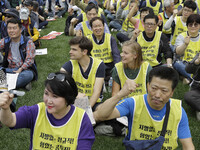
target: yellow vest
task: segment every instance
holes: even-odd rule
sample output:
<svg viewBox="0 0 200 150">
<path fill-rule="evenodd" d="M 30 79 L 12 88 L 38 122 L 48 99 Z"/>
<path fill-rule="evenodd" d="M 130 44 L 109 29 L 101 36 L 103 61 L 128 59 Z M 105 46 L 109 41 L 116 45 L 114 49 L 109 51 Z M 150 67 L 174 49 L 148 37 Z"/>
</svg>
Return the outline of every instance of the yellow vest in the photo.
<svg viewBox="0 0 200 150">
<path fill-rule="evenodd" d="M 84 37 L 85 36 L 89 35 L 93 33 L 92 30 L 90 30 L 87 26 L 86 22 L 82 22 L 83 32 Z"/>
<path fill-rule="evenodd" d="M 118 0 L 117 2 L 117 4 L 116 13 L 119 8 L 121 3 L 121 0 Z M 129 8 L 130 0 L 128 0 L 128 4 L 127 5 L 123 10 L 129 10 Z"/>
<path fill-rule="evenodd" d="M 144 31 L 144 27 L 140 19 L 138 30 L 139 28 L 140 31 Z"/>
<path fill-rule="evenodd" d="M 176 24 L 174 32 L 173 37 L 171 41 L 171 44 L 174 45 L 176 40 L 177 36 L 182 33 L 187 31 L 187 26 L 185 26 L 182 24 L 181 17 L 177 16 Z"/>
<path fill-rule="evenodd" d="M 152 6 L 150 3 L 150 0 L 146 0 L 146 7 L 149 7 L 153 9 L 155 15 L 158 15 L 159 11 L 159 9 L 161 4 L 158 0 L 156 6 Z"/>
<path fill-rule="evenodd" d="M 65 149 L 76 150 L 77 146 L 79 133 L 83 116 L 84 116 L 84 110 L 76 107 L 71 117 L 70 118 L 64 125 L 60 126 L 53 126 L 50 122 L 47 116 L 46 112 L 46 108 L 44 102 L 42 102 L 38 104 L 39 109 L 37 119 L 35 125 L 33 136 L 33 150 L 50 149 Z"/>
<path fill-rule="evenodd" d="M 86 14 L 82 9 L 81 11 L 83 19 L 83 22 L 88 21 L 87 16 L 86 18 Z M 103 14 L 103 8 L 102 10 L 99 6 L 98 11 L 98 17 L 101 17 L 102 12 Z"/>
<path fill-rule="evenodd" d="M 90 99 L 91 95 L 92 97 L 95 82 L 96 76 L 95 77 L 98 68 L 102 61 L 98 59 L 93 58 L 93 62 L 90 72 L 88 76 L 88 79 L 86 79 L 82 76 L 80 68 L 77 60 L 71 60 L 73 70 L 72 68 L 72 76 L 75 81 L 78 88 L 78 92 L 86 94 L 89 98 Z M 100 98 L 99 100 L 96 102 L 100 102 Z M 101 90 L 100 88 L 99 90 Z"/>
<path fill-rule="evenodd" d="M 196 54 L 200 52 L 200 39 L 196 42 L 194 42 L 190 40 L 189 44 L 186 49 L 185 48 L 183 60 L 185 61 L 189 61 L 188 62 L 192 60 L 195 56 Z M 182 33 L 183 37 L 186 37 L 187 36 L 187 32 L 183 32 L 185 33 Z"/>
<path fill-rule="evenodd" d="M 131 129 L 132 131 L 130 136 L 130 140 L 150 140 L 159 137 L 163 126 L 164 116 L 161 121 L 157 121 L 152 118 L 147 109 L 147 107 L 143 98 L 143 95 L 137 95 L 139 96 L 134 96 L 135 102 L 133 121 Z M 178 135 L 177 136 L 178 130 L 178 126 L 180 122 L 182 115 L 181 101 L 179 100 L 171 99 L 170 109 L 169 118 L 167 126 L 167 130 L 165 136 L 165 141 L 163 145 L 162 150 L 164 150 L 168 149 L 172 150 L 176 149 L 178 145 L 177 143 Z"/>
<path fill-rule="evenodd" d="M 153 40 L 154 41 L 149 42 L 145 40 L 142 33 L 140 33 L 140 34 L 137 38 L 137 42 L 139 43 L 142 48 L 142 52 L 143 60 L 148 61 L 149 63 L 152 67 L 158 65 L 159 63 L 156 58 L 157 58 L 158 53 L 159 49 L 159 45 L 161 37 L 161 33 L 163 33 L 159 31 L 155 31 L 155 36 Z"/>
<path fill-rule="evenodd" d="M 92 36 L 93 35 L 88 35 L 87 37 L 91 40 L 93 44 L 93 48 L 91 52 L 92 57 L 93 57 L 97 58 L 101 60 L 105 63 L 109 63 L 113 62 L 112 52 L 111 47 L 111 34 L 107 33 L 105 33 L 104 42 L 104 43 L 99 45 L 98 43 L 97 45 Z"/>
<path fill-rule="evenodd" d="M 132 97 L 130 96 L 145 94 L 147 93 L 146 88 L 146 79 L 149 63 L 147 62 L 143 62 L 141 66 L 140 67 L 139 73 L 138 74 L 136 78 L 134 79 L 133 80 L 139 85 L 134 92 L 133 92 L 126 97 Z M 127 79 L 130 79 L 126 76 L 125 71 L 123 65 L 123 64 L 124 63 L 120 62 L 116 64 L 115 65 L 117 72 L 118 76 L 119 76 L 121 87 L 122 88 L 125 83 Z"/>
<path fill-rule="evenodd" d="M 169 30 L 165 30 L 164 27 L 165 23 L 169 20 L 168 19 L 164 17 L 164 12 L 162 12 L 158 14 L 162 17 L 163 25 L 162 32 L 166 34 L 171 34 L 172 33 L 172 29 L 170 28 Z"/>
<path fill-rule="evenodd" d="M 129 18 L 126 18 L 123 23 L 122 25 L 122 29 L 125 31 L 128 31 L 129 28 L 134 29 L 135 28 L 133 24 L 127 19 Z M 135 15 L 137 16 L 133 16 L 135 17 L 133 18 L 140 19 L 140 15 Z"/>
</svg>

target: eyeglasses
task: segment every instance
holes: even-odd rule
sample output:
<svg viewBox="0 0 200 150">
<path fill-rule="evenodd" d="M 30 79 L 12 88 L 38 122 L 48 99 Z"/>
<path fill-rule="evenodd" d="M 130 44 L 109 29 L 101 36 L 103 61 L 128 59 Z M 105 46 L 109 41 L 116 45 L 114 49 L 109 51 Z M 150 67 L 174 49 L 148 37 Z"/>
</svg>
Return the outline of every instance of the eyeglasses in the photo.
<svg viewBox="0 0 200 150">
<path fill-rule="evenodd" d="M 65 75 L 63 74 L 59 74 L 51 73 L 47 76 L 47 80 L 53 80 L 54 78 L 58 80 L 59 81 L 64 82 L 64 81 L 70 86 L 69 82 L 65 79 Z"/>
<path fill-rule="evenodd" d="M 157 24 L 151 23 L 143 23 L 147 26 L 155 26 Z"/>
<path fill-rule="evenodd" d="M 197 23 L 190 23 L 189 22 L 188 27 L 194 27 L 192 26 L 197 27 L 198 27 L 199 24 Z"/>
</svg>

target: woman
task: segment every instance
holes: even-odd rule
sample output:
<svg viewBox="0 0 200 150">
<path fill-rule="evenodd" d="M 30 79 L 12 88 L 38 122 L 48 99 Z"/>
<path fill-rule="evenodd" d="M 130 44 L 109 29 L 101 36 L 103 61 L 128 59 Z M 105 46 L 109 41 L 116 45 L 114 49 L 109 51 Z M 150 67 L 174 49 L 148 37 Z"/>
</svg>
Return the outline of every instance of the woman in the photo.
<svg viewBox="0 0 200 150">
<path fill-rule="evenodd" d="M 20 108 L 17 112 L 11 113 L 9 106 L 13 98 L 13 94 L 9 94 L 8 92 L 5 92 L 0 95 L 1 122 L 7 126 L 15 129 L 22 128 L 31 128 L 30 149 L 60 149 L 60 148 L 73 150 L 77 149 L 79 150 L 84 149 L 91 150 L 91 148 L 95 138 L 92 125 L 87 115 L 83 110 L 72 105 L 78 93 L 76 85 L 72 77 L 65 73 L 58 72 L 56 73 L 50 73 L 47 78 L 45 82 L 45 88 L 43 98 L 44 102 L 42 102 L 32 106 L 24 106 Z"/>
<path fill-rule="evenodd" d="M 118 93 L 123 86 L 126 80 L 128 79 L 133 80 L 137 83 L 137 87 L 135 91 L 127 96 L 129 96 L 129 97 L 134 95 L 145 94 L 146 92 L 146 84 L 148 80 L 148 74 L 151 69 L 151 67 L 148 62 L 144 62 L 142 58 L 142 54 L 141 47 L 137 42 L 133 41 L 127 41 L 123 44 L 122 49 L 122 54 L 121 52 L 122 61 L 116 64 L 112 71 L 113 83 L 112 92 L 112 96 L 113 96 Z"/>
</svg>

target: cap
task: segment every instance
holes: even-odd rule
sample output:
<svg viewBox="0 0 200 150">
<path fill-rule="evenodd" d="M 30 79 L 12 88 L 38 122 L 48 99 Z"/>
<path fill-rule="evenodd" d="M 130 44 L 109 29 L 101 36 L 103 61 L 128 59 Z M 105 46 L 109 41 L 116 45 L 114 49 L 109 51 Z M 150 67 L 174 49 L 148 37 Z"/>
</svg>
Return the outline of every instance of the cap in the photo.
<svg viewBox="0 0 200 150">
<path fill-rule="evenodd" d="M 87 3 L 89 4 L 92 3 L 96 5 L 97 7 L 98 5 L 98 4 L 96 0 L 91 0 Z"/>
<path fill-rule="evenodd" d="M 26 0 L 22 3 L 26 6 L 33 6 L 33 1 L 31 0 Z"/>
<path fill-rule="evenodd" d="M 19 13 L 15 8 L 11 8 L 9 9 L 4 12 L 3 11 L 3 15 L 9 15 L 14 17 L 15 18 L 19 19 Z"/>
<path fill-rule="evenodd" d="M 20 19 L 23 20 L 27 20 L 29 16 L 29 9 L 25 7 L 22 7 L 20 10 Z"/>
</svg>

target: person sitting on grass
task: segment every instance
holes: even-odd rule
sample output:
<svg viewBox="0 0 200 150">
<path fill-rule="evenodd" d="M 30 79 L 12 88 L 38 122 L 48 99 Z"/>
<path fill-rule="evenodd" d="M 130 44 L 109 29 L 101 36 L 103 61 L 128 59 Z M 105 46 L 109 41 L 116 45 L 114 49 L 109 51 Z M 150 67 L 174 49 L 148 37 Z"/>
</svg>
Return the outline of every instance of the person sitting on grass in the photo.
<svg viewBox="0 0 200 150">
<path fill-rule="evenodd" d="M 79 36 L 75 37 L 69 41 L 70 48 L 69 55 L 70 53 L 70 58 L 71 60 L 65 63 L 59 71 L 63 71 L 67 72 L 72 75 L 77 85 L 79 93 L 85 94 L 89 99 L 91 107 L 95 110 L 101 100 L 102 95 L 101 93 L 104 81 L 105 72 L 105 68 L 104 64 L 101 60 L 91 57 L 90 56 L 90 51 L 91 53 L 93 47 L 92 42 L 86 37 L 82 36 Z"/>
<path fill-rule="evenodd" d="M 181 105 L 181 101 L 176 99 L 171 98 L 177 85 L 179 80 L 179 76 L 177 72 L 172 68 L 163 66 L 159 66 L 152 69 L 149 74 L 149 81 L 147 85 L 147 93 L 149 94 L 135 96 L 121 100 L 121 98 L 127 95 L 136 90 L 137 84 L 131 80 L 127 80 L 122 89 L 115 95 L 109 99 L 105 100 L 105 102 L 99 106 L 97 110 L 94 113 L 94 117 L 96 121 L 108 120 L 124 116 L 128 116 L 128 132 L 125 141 L 138 140 L 136 141 L 145 140 L 151 140 L 155 139 L 160 136 L 166 112 L 166 107 L 170 107 L 170 109 L 166 132 L 165 137 L 165 141 L 162 145 L 163 149 L 176 149 L 178 146 L 177 142 L 178 138 L 182 145 L 182 149 L 187 150 L 193 150 L 195 149 L 192 141 L 187 115 L 185 111 Z"/>
<path fill-rule="evenodd" d="M 5 53 L 2 67 L 5 68 L 6 73 L 19 73 L 17 80 L 16 87 L 17 88 L 21 88 L 25 87 L 28 90 L 30 90 L 31 86 L 30 87 L 32 79 L 33 80 L 37 80 L 37 69 L 34 58 L 35 58 L 35 46 L 32 40 L 29 39 L 21 34 L 22 29 L 22 25 L 20 21 L 20 20 L 12 18 L 8 22 L 7 20 L 7 25 L 8 37 L 1 39 L 0 44 L 0 49 Z"/>
<path fill-rule="evenodd" d="M 73 104 L 75 100 L 78 93 L 77 87 L 75 82 L 70 75 L 65 73 L 58 72 L 56 73 L 50 73 L 47 77 L 45 84 L 43 99 L 44 102 L 41 102 L 32 106 L 23 106 L 19 108 L 17 112 L 12 113 L 10 109 L 10 104 L 12 101 L 14 95 L 6 92 L 0 94 L 0 109 L 1 107 L 0 118 L 1 122 L 12 129 L 27 128 L 31 130 L 30 139 L 30 145 L 29 149 L 57 149 L 64 148 L 62 149 L 80 150 L 82 149 L 87 150 L 91 150 L 95 137 L 92 125 L 89 118 L 84 110 L 74 106 Z"/>
</svg>

